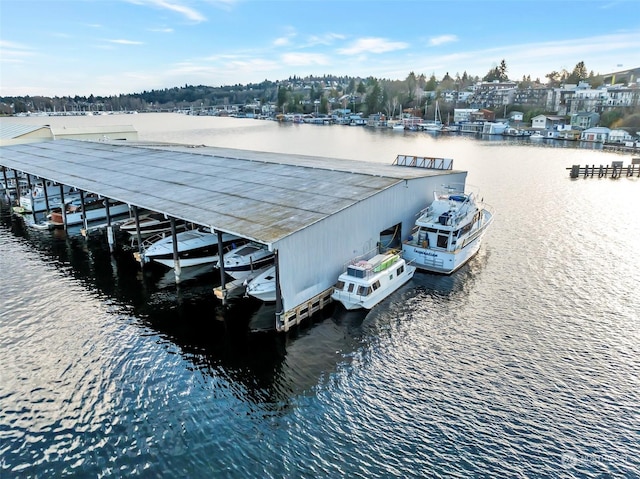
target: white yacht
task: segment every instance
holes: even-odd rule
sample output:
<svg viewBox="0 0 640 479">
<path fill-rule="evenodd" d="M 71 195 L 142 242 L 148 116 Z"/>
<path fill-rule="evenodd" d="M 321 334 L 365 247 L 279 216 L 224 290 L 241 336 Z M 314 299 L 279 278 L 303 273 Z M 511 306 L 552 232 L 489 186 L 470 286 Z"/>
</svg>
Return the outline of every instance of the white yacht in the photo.
<svg viewBox="0 0 640 479">
<path fill-rule="evenodd" d="M 493 209 L 474 193 L 466 193 L 461 185 L 445 186 L 434 194 L 434 200 L 418 217 L 414 230 L 407 240 L 403 242 L 402 251 L 403 257 L 422 270 L 439 273 L 450 274 L 457 270 L 478 252 L 484 234 L 494 218 Z"/>
<path fill-rule="evenodd" d="M 371 309 L 412 278 L 416 270 L 415 266 L 408 264 L 401 256 L 399 252 L 388 252 L 383 254 L 378 254 L 367 260 L 353 260 L 339 277 L 331 296 L 333 300 L 338 301 L 348 310 L 359 309 Z"/>
<path fill-rule="evenodd" d="M 208 263 L 213 264 L 219 260 L 218 243 L 217 233 L 213 233 L 201 228 L 181 232 L 176 234 L 178 256 L 181 267 L 199 266 Z M 142 263 L 153 261 L 170 268 L 174 268 L 173 249 L 173 238 L 171 234 L 161 234 L 156 237 L 152 237 L 143 243 L 143 252 L 141 258 Z M 234 235 L 224 233 L 222 237 L 223 247 L 233 247 L 236 242 L 240 243 L 241 239 Z"/>
</svg>

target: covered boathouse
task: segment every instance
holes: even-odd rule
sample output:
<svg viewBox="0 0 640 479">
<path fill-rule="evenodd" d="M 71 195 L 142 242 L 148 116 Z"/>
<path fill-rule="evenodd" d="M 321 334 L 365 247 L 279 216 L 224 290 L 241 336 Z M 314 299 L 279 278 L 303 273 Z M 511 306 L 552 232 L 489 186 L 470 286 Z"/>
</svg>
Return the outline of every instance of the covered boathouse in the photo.
<svg viewBox="0 0 640 479">
<path fill-rule="evenodd" d="M 211 228 L 212 232 L 230 233 L 266 245 L 269 250 L 276 252 L 281 306 L 274 321 L 276 330 L 285 331 L 329 302 L 332 286 L 349 261 L 376 248 L 390 230 L 403 240 L 411 233 L 417 214 L 433 200 L 433 191 L 443 184 L 465 183 L 466 172 L 452 170 L 452 160 L 400 156 L 383 163 L 209 147 L 191 147 L 183 145 L 56 140 L 0 147 L 0 164 L 10 170 L 22 172 L 173 217 Z"/>
</svg>

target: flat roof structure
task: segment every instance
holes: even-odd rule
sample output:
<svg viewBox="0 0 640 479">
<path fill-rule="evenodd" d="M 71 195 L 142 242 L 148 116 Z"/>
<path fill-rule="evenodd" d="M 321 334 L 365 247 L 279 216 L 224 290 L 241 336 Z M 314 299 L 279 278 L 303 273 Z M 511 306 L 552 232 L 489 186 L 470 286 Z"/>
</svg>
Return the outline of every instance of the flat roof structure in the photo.
<svg viewBox="0 0 640 479">
<path fill-rule="evenodd" d="M 330 292 L 345 264 L 354 258 L 378 248 L 386 232 L 392 230 L 397 240 L 406 238 L 412 231 L 417 213 L 433 200 L 433 191 L 443 183 L 465 183 L 466 172 L 452 170 L 452 160 L 398 155 L 396 166 L 392 158 L 385 164 L 371 162 L 213 147 L 144 143 L 55 140 L 0 147 L 0 165 L 12 169 L 207 227 L 214 231 L 229 233 L 261 243 L 276 252 L 282 309 L 275 319 L 276 330 L 285 331 L 330 302 Z"/>
<path fill-rule="evenodd" d="M 270 246 L 275 242 L 406 179 L 439 175 L 442 171 L 419 168 L 403 168 L 389 165 L 359 161 L 209 147 L 190 147 L 178 145 L 124 144 L 67 140 L 5 146 L 0 149 L 0 165 L 140 207 L 257 241 Z"/>
</svg>

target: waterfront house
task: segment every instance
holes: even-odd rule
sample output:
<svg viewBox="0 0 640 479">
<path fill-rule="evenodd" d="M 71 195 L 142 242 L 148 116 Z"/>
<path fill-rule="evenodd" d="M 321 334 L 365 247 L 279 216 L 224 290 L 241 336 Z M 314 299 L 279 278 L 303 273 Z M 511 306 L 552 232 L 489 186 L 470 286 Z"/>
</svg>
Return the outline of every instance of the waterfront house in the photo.
<svg viewBox="0 0 640 479">
<path fill-rule="evenodd" d="M 453 121 L 456 123 L 472 121 L 472 116 L 471 118 L 472 113 L 476 112 L 478 110 L 469 108 L 465 109 L 456 108 L 454 111 L 454 117 Z"/>
<path fill-rule="evenodd" d="M 605 127 L 594 127 L 583 131 L 580 136 L 580 140 L 585 141 L 599 142 L 603 143 L 608 141 L 609 134 L 611 130 Z"/>
<path fill-rule="evenodd" d="M 625 130 L 618 129 L 614 129 L 609 132 L 607 142 L 612 143 L 624 143 L 630 141 L 634 141 L 634 137 Z"/>
<path fill-rule="evenodd" d="M 564 126 L 567 122 L 567 116 L 549 115 L 538 115 L 532 118 L 532 128 L 541 130 L 542 129 L 550 130 L 551 129 L 556 129 L 560 126 Z"/>
<path fill-rule="evenodd" d="M 508 120 L 511 124 L 511 122 L 518 124 L 523 122 L 524 117 L 524 113 L 519 111 L 511 111 L 508 116 Z"/>
<path fill-rule="evenodd" d="M 582 130 L 594 127 L 599 124 L 600 116 L 598 113 L 584 111 L 572 114 L 570 122 L 571 126 L 575 129 L 580 129 Z"/>
</svg>

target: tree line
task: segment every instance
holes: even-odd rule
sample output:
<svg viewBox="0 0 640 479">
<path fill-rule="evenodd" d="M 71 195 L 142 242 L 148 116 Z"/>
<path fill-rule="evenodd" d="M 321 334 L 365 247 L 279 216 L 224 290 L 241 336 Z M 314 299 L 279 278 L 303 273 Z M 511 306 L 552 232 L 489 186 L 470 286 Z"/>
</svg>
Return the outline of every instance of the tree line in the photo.
<svg viewBox="0 0 640 479">
<path fill-rule="evenodd" d="M 222 86 L 191 85 L 112 96 L 79 96 L 47 97 L 43 96 L 7 97 L 0 98 L 0 114 L 14 114 L 38 111 L 46 112 L 97 111 L 173 111 L 183 109 L 208 109 L 224 105 L 275 104 L 279 112 L 296 113 L 326 113 L 339 107 L 346 108 L 367 114 L 381 112 L 394 116 L 407 109 L 428 113 L 428 100 L 421 92 L 431 92 L 436 99 L 442 91 L 463 91 L 479 81 L 509 81 L 507 64 L 504 58 L 498 66 L 490 69 L 484 77 L 472 76 L 465 72 L 451 76 L 448 72 L 441 78 L 410 72 L 404 80 L 398 80 L 329 75 L 301 77 L 294 76 L 284 80 Z M 546 75 L 546 83 L 523 76 L 517 83 L 520 88 L 527 88 L 537 85 L 551 87 L 587 80 L 593 89 L 602 84 L 602 77 L 592 72 L 588 73 L 584 62 L 579 62 L 572 71 L 553 71 Z"/>
</svg>

